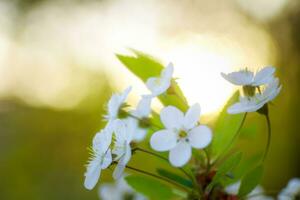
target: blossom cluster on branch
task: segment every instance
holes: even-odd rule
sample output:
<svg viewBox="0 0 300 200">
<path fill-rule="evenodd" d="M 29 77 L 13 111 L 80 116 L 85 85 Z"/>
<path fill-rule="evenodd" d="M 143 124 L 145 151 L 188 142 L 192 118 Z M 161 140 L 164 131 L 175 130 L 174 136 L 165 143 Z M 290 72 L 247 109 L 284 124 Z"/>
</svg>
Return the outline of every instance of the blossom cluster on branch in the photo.
<svg viewBox="0 0 300 200">
<path fill-rule="evenodd" d="M 263 174 L 263 164 L 269 150 L 271 135 L 271 127 L 269 115 L 269 104 L 280 92 L 282 87 L 279 83 L 279 79 L 274 76 L 275 67 L 265 67 L 255 73 L 245 69 L 227 74 L 221 73 L 224 79 L 235 85 L 240 86 L 239 98 L 235 95 L 225 109 L 228 113 L 223 113 L 212 128 L 199 122 L 201 111 L 199 103 L 189 106 L 173 75 L 174 68 L 172 63 L 164 67 L 154 59 L 140 52 L 133 50 L 135 57 L 118 55 L 119 60 L 132 72 L 143 80 L 150 92 L 142 95 L 136 107 L 133 108 L 126 103 L 127 98 L 131 91 L 131 86 L 120 93 L 113 94 L 107 104 L 107 113 L 104 118 L 107 122 L 104 128 L 94 136 L 90 150 L 91 157 L 87 165 L 84 184 L 85 188 L 90 190 L 95 187 L 101 176 L 101 171 L 107 169 L 113 169 L 113 178 L 118 181 L 116 185 L 102 186 L 99 193 L 103 199 L 111 200 L 124 199 L 130 195 L 130 199 L 253 199 L 273 199 L 263 193 L 263 189 L 258 185 Z M 255 161 L 251 167 L 238 175 L 237 170 L 242 159 L 242 152 L 228 153 L 237 137 L 249 112 L 256 112 L 265 116 L 268 128 L 267 143 L 261 158 Z M 157 168 L 155 173 L 144 170 L 142 164 L 137 167 L 130 165 L 131 158 L 137 153 L 142 153 L 147 156 L 162 160 L 168 165 L 177 169 L 178 173 L 159 168 Z M 164 106 L 159 113 L 152 110 L 152 102 L 154 98 L 158 98 Z M 286 188 L 281 194 L 281 199 L 297 193 Z M 232 123 L 234 128 L 227 127 L 223 128 L 225 123 Z M 124 175 L 125 168 L 132 173 Z M 146 144 L 147 148 L 143 148 L 141 144 Z M 225 135 L 225 130 L 230 133 Z"/>
</svg>

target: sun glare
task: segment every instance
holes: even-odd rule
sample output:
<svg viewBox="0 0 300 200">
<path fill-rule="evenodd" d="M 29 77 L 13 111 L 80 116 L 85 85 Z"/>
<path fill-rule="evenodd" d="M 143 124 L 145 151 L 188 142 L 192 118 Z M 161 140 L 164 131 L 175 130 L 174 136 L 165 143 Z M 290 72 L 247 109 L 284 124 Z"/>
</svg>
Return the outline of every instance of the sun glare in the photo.
<svg viewBox="0 0 300 200">
<path fill-rule="evenodd" d="M 178 44 L 171 50 L 167 56 L 167 59 L 173 62 L 175 66 L 175 77 L 179 77 L 178 81 L 189 100 L 191 104 L 198 102 L 200 103 L 203 113 L 211 113 L 216 111 L 223 105 L 224 99 L 227 99 L 233 91 L 233 87 L 225 82 L 220 76 L 220 72 L 232 70 L 233 63 L 229 58 L 216 52 L 211 50 L 211 47 L 193 43 L 187 43 L 183 44 Z"/>
<path fill-rule="evenodd" d="M 4 45 L 5 38 L 1 33 L 6 32 L 6 28 L 0 27 L 0 50 L 0 62 L 8 61 L 2 55 L 8 54 L 8 48 L 15 59 L 15 52 L 18 52 L 18 59 L 11 60 L 9 64 L 3 63 L 7 72 L 13 79 L 2 78 L 0 94 L 11 93 L 22 98 L 28 103 L 37 104 L 37 102 L 50 106 L 62 108 L 69 108 L 77 105 L 85 95 L 81 90 L 76 96 L 71 96 L 62 91 L 74 89 L 72 82 L 72 67 L 69 63 L 70 57 L 73 63 L 97 71 L 105 71 L 111 78 L 111 83 L 117 86 L 119 91 L 126 85 L 135 85 L 130 100 L 133 105 L 139 100 L 139 95 L 147 93 L 146 87 L 117 60 L 114 53 L 125 53 L 121 51 L 128 47 L 139 50 L 158 58 L 166 65 L 170 62 L 174 63 L 175 70 L 174 74 L 191 105 L 199 101 L 202 108 L 202 114 L 209 114 L 217 112 L 233 92 L 234 87 L 224 81 L 220 75 L 221 72 L 228 72 L 245 67 L 253 69 L 272 63 L 271 55 L 275 54 L 272 39 L 262 28 L 248 22 L 233 8 L 224 8 L 227 12 L 210 12 L 208 16 L 200 12 L 189 15 L 182 21 L 181 11 L 195 10 L 193 6 L 201 6 L 183 3 L 175 4 L 171 1 L 162 2 L 157 0 L 144 2 L 136 0 L 130 0 L 131 4 L 124 0 L 70 6 L 69 4 L 58 6 L 54 3 L 48 2 L 37 7 L 27 14 L 24 21 L 24 30 L 19 35 L 17 42 L 6 42 L 12 46 Z M 160 5 L 160 9 L 145 13 L 145 8 L 153 8 Z M 207 23 L 207 20 L 222 19 L 222 23 Z M 14 85 L 17 89 L 13 91 L 5 85 Z M 38 67 L 38 76 L 31 76 L 36 73 Z M 258 50 L 257 43 L 261 44 Z"/>
</svg>

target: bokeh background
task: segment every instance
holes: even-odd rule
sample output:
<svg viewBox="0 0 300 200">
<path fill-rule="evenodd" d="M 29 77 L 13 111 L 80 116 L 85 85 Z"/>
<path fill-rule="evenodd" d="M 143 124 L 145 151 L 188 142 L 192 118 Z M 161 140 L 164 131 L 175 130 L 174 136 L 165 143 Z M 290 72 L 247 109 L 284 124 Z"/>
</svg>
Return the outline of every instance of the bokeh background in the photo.
<svg viewBox="0 0 300 200">
<path fill-rule="evenodd" d="M 227 72 L 245 67 L 255 70 L 267 65 L 275 65 L 284 89 L 271 106 L 271 116 L 273 131 L 271 148 L 262 185 L 270 192 L 279 191 L 291 177 L 300 176 L 300 158 L 299 154 L 300 136 L 299 130 L 300 52 L 300 1 L 296 0 L 184 0 L 83 0 L 0 0 L 0 199 L 6 200 L 27 199 L 35 200 L 46 199 L 97 199 L 97 189 L 90 192 L 83 188 L 85 165 L 88 155 L 87 149 L 93 136 L 103 125 L 104 104 L 114 91 L 120 91 L 130 84 L 134 86 L 130 101 L 133 105 L 138 101 L 138 96 L 146 91 L 145 86 L 119 63 L 114 53 L 128 53 L 128 47 L 137 49 L 157 57 L 165 64 L 171 61 L 175 67 L 175 74 L 190 103 L 199 102 L 202 108 L 204 122 L 211 122 L 235 89 L 220 77 L 220 71 Z M 264 148 L 266 128 L 262 117 L 256 114 L 251 114 L 247 122 L 252 131 L 244 129 L 238 144 L 249 153 Z M 105 172 L 103 180 L 108 181 L 111 172 Z M 146 162 L 154 163 L 151 159 Z"/>
</svg>

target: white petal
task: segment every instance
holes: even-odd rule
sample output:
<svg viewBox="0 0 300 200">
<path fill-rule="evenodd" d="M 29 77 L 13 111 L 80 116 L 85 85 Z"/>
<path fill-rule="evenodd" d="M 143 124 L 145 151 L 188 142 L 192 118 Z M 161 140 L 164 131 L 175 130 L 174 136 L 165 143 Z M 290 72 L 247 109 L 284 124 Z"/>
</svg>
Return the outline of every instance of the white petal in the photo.
<svg viewBox="0 0 300 200">
<path fill-rule="evenodd" d="M 109 147 L 111 143 L 111 137 L 112 139 L 111 132 L 107 131 L 105 130 L 107 129 L 103 129 L 94 136 L 93 141 L 93 149 L 98 152 L 100 153 L 104 153 Z"/>
<path fill-rule="evenodd" d="M 119 99 L 119 95 L 117 94 L 113 94 L 108 102 L 108 106 L 107 104 L 108 110 L 108 119 L 111 120 L 117 118 L 119 107 L 120 106 Z"/>
<path fill-rule="evenodd" d="M 141 100 L 140 100 L 134 113 L 136 117 L 142 118 L 144 117 L 148 117 L 148 116 L 151 112 L 151 102 L 153 97 L 149 95 L 144 95 Z"/>
<path fill-rule="evenodd" d="M 183 141 L 181 141 L 174 147 L 176 148 L 171 149 L 169 155 L 169 159 L 172 165 L 176 167 L 181 167 L 187 163 L 190 160 L 191 156 L 191 146 L 187 143 Z"/>
<path fill-rule="evenodd" d="M 129 87 L 126 89 L 121 93 L 113 94 L 108 103 L 108 118 L 111 120 L 117 118 L 120 107 L 125 101 L 128 95 L 131 90 L 131 87 Z"/>
<path fill-rule="evenodd" d="M 184 115 L 180 110 L 173 106 L 168 106 L 164 108 L 163 108 L 160 114 L 160 118 L 164 126 L 168 129 L 179 129 L 182 127 L 184 120 Z"/>
<path fill-rule="evenodd" d="M 124 165 L 120 163 L 119 162 L 114 170 L 113 174 L 113 178 L 116 180 L 120 178 L 122 175 L 125 169 L 126 165 Z"/>
<path fill-rule="evenodd" d="M 162 71 L 161 75 L 162 79 L 165 79 L 170 81 L 170 78 L 171 80 L 173 74 L 174 68 L 172 63 L 169 63 L 167 67 L 163 70 Z"/>
<path fill-rule="evenodd" d="M 120 200 L 124 197 L 122 197 L 123 193 L 121 193 L 121 192 L 117 190 L 116 186 L 112 184 L 102 184 L 100 188 L 99 189 L 99 193 L 98 191 L 99 197 L 103 200 Z"/>
<path fill-rule="evenodd" d="M 146 85 L 148 89 L 152 92 L 152 97 L 158 96 L 164 93 L 170 87 L 171 81 L 170 79 L 156 78 L 152 77 L 154 78 L 150 78 L 146 81 Z"/>
<path fill-rule="evenodd" d="M 185 129 L 189 130 L 190 129 L 196 126 L 197 123 L 199 119 L 200 115 L 200 110 L 201 112 L 200 105 L 197 103 L 195 104 L 189 108 L 189 109 L 185 115 L 184 120 L 184 125 Z"/>
<path fill-rule="evenodd" d="M 256 74 L 254 78 L 253 84 L 251 85 L 257 86 L 269 83 L 271 80 L 272 82 L 274 71 L 275 73 L 275 68 L 273 67 L 266 67 L 262 69 L 258 72 Z"/>
<path fill-rule="evenodd" d="M 253 73 L 249 71 L 243 70 L 241 70 L 241 71 L 229 73 L 230 74 L 221 73 L 222 77 L 233 84 L 238 85 L 248 85 L 252 83 L 253 77 Z"/>
<path fill-rule="evenodd" d="M 159 80 L 159 78 L 155 77 L 151 77 L 147 79 L 146 84 L 147 88 L 153 93 L 155 92 L 158 84 L 157 83 Z"/>
<path fill-rule="evenodd" d="M 200 125 L 191 130 L 188 134 L 189 142 L 192 147 L 197 148 L 204 148 L 209 145 L 212 139 L 212 132 L 210 128 L 206 126 L 202 125 Z"/>
<path fill-rule="evenodd" d="M 126 149 L 126 153 L 124 155 L 119 161 L 113 173 L 113 177 L 114 179 L 118 179 L 122 177 L 124 170 L 131 157 L 131 149 L 129 145 L 128 145 Z"/>
<path fill-rule="evenodd" d="M 240 187 L 241 182 L 239 180 L 238 182 L 228 185 L 225 189 L 226 193 L 233 195 L 237 195 Z"/>
<path fill-rule="evenodd" d="M 147 129 L 141 128 L 139 126 L 139 121 L 137 119 L 133 118 L 128 118 L 124 120 L 127 125 L 126 135 L 126 139 L 127 143 L 130 143 L 132 140 L 139 141 L 143 140 L 145 136 L 148 131 Z"/>
<path fill-rule="evenodd" d="M 260 109 L 266 103 L 262 102 L 257 102 L 256 100 L 252 100 L 250 101 L 238 102 L 234 104 L 227 109 L 227 112 L 230 114 L 235 114 L 249 112 L 254 112 Z"/>
<path fill-rule="evenodd" d="M 262 94 L 262 95 L 258 96 L 260 97 L 259 100 L 269 102 L 267 101 L 272 101 L 279 93 L 281 90 L 282 86 L 279 86 L 279 80 L 278 78 L 274 78 L 266 87 Z"/>
<path fill-rule="evenodd" d="M 298 178 L 294 178 L 290 180 L 286 189 L 287 192 L 294 195 L 298 193 L 296 192 L 300 192 L 300 179 Z"/>
<path fill-rule="evenodd" d="M 103 158 L 101 166 L 102 169 L 107 169 L 105 168 L 109 167 L 112 162 L 112 154 L 110 149 L 108 149 Z"/>
<path fill-rule="evenodd" d="M 101 168 L 100 163 L 98 159 L 94 159 L 96 160 L 93 160 L 88 164 L 87 171 L 85 174 L 85 178 L 84 185 L 86 189 L 91 190 L 94 188 L 98 181 L 100 177 L 101 172 Z"/>
<path fill-rule="evenodd" d="M 116 141 L 119 143 L 125 143 L 125 142 L 127 138 L 127 126 L 125 122 L 125 120 L 119 120 L 119 119 L 115 121 L 114 132 L 116 137 Z"/>
<path fill-rule="evenodd" d="M 143 140 L 147 134 L 148 130 L 148 129 L 141 128 L 137 128 L 136 132 L 134 133 L 133 140 L 139 142 Z"/>
<path fill-rule="evenodd" d="M 150 144 L 153 149 L 157 151 L 167 151 L 175 147 L 177 143 L 177 137 L 175 133 L 168 130 L 161 130 L 159 131 L 154 133 L 151 138 L 150 140 Z"/>
<path fill-rule="evenodd" d="M 173 68 L 172 64 L 169 64 L 163 71 L 162 69 L 161 76 L 159 77 L 151 77 L 146 81 L 146 85 L 149 90 L 151 91 L 153 96 L 158 96 L 165 92 L 170 86 L 173 72 Z"/>
<path fill-rule="evenodd" d="M 121 94 L 120 99 L 121 104 L 126 100 L 129 94 L 132 89 L 132 87 L 130 86 L 124 90 Z"/>
</svg>

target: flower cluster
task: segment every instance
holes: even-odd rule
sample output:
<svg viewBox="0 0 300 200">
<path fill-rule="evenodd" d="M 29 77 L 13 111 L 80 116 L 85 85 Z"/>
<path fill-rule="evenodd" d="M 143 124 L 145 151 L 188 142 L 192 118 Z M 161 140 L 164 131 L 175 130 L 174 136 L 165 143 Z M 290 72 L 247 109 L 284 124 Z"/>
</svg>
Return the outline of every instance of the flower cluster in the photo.
<svg viewBox="0 0 300 200">
<path fill-rule="evenodd" d="M 106 126 L 95 135 L 90 149 L 92 155 L 87 165 L 84 184 L 85 188 L 90 190 L 94 188 L 100 178 L 102 170 L 114 167 L 113 178 L 118 181 L 116 185 L 102 185 L 99 193 L 102 199 L 121 199 L 128 194 L 133 199 L 145 199 L 147 198 L 134 192 L 127 184 L 124 179 L 124 172 L 126 168 L 167 182 L 182 191 L 176 193 L 185 199 L 236 199 L 240 197 L 244 199 L 273 199 L 262 194 L 263 190 L 260 186 L 249 188 L 245 192 L 240 184 L 226 185 L 222 178 L 231 177 L 233 166 L 240 161 L 238 156 L 228 163 L 218 163 L 219 159 L 210 155 L 212 149 L 210 145 L 214 139 L 213 130 L 208 126 L 200 123 L 201 109 L 199 103 L 189 106 L 182 96 L 182 92 L 173 77 L 174 66 L 170 63 L 154 76 L 141 76 L 150 92 L 142 95 L 137 105 L 132 108 L 125 102 L 132 89 L 130 86 L 121 93 L 113 94 L 107 104 L 107 113 L 104 118 L 106 122 Z M 225 74 L 221 74 L 225 79 L 235 85 L 241 86 L 240 100 L 227 108 L 229 114 L 256 112 L 266 115 L 270 135 L 270 123 L 267 104 L 279 94 L 282 87 L 278 79 L 274 76 L 275 68 L 271 67 L 265 67 L 256 73 L 246 70 Z M 162 159 L 172 166 L 184 173 L 184 178 L 159 168 L 156 174 L 128 165 L 131 159 L 137 151 Z M 135 189 L 139 189 L 147 195 L 153 195 L 150 185 L 142 186 L 143 181 L 131 185 Z M 159 98 L 164 106 L 159 113 L 154 112 L 151 105 L 154 98 Z M 148 144 L 153 151 L 141 148 L 140 142 Z M 285 189 L 280 196 L 286 196 L 286 193 L 295 193 L 293 189 Z M 149 60 L 147 64 L 152 63 L 154 68 L 158 70 L 156 61 Z M 268 136 L 268 144 L 264 155 L 266 155 L 270 141 Z M 262 161 L 260 161 L 257 169 L 261 169 Z M 174 190 L 166 190 L 164 196 Z M 294 187 L 295 183 L 289 184 L 288 188 Z M 248 180 L 242 179 L 242 186 Z M 231 137 L 235 138 L 240 129 Z M 243 177 L 251 177 L 251 174 Z M 253 170 L 258 174 L 261 172 Z"/>
<path fill-rule="evenodd" d="M 92 190 L 97 183 L 101 173 L 101 170 L 106 168 L 113 164 L 117 164 L 114 171 L 113 176 L 116 179 L 120 179 L 127 164 L 131 160 L 133 142 L 141 142 L 145 137 L 150 122 L 149 117 L 151 113 L 151 103 L 152 99 L 165 93 L 171 85 L 173 70 L 173 65 L 169 64 L 161 73 L 160 77 L 150 77 L 145 84 L 150 91 L 150 94 L 141 95 L 141 99 L 135 109 L 131 110 L 126 110 L 126 100 L 132 88 L 129 87 L 119 94 L 113 94 L 108 103 L 108 112 L 104 119 L 107 121 L 106 127 L 98 133 L 96 135 L 93 140 L 92 151 L 92 157 L 87 167 L 87 171 L 85 174 L 85 187 Z M 155 132 L 151 138 L 151 146 L 158 151 L 165 151 L 170 150 L 170 154 L 169 159 L 172 165 L 177 167 L 182 166 L 190 160 L 191 156 L 191 147 L 198 148 L 205 148 L 211 141 L 212 136 L 211 131 L 207 126 L 199 125 L 200 106 L 196 104 L 189 109 L 184 116 L 180 110 L 173 106 L 165 107 L 160 114 L 162 123 L 165 125 L 166 129 Z"/>
</svg>

